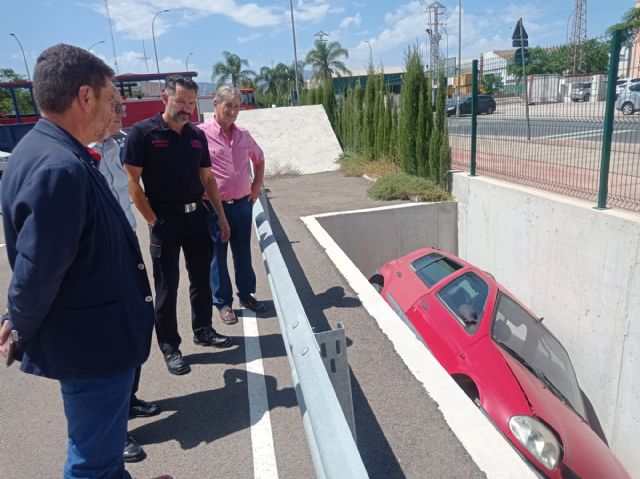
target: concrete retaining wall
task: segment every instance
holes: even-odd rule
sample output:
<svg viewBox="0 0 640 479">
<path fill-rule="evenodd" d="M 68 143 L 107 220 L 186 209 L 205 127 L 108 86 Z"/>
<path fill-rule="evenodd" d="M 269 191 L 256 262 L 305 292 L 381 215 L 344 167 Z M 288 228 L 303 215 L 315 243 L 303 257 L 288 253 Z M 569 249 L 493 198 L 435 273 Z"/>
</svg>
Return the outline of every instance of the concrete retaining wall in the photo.
<svg viewBox="0 0 640 479">
<path fill-rule="evenodd" d="M 436 247 L 453 253 L 457 253 L 456 202 L 446 203 L 412 203 L 372 209 L 319 215 L 315 217 L 321 225 L 344 252 L 365 276 L 369 278 L 383 263 L 423 247 Z"/>
<path fill-rule="evenodd" d="M 640 286 L 640 215 L 613 210 L 598 211 L 590 204 L 481 177 L 471 178 L 461 172 L 453 176 L 453 192 L 458 201 L 458 248 L 461 257 L 490 272 L 544 320 L 545 324 L 560 340 L 569 352 L 581 386 L 593 404 L 611 448 L 626 466 L 633 477 L 640 477 L 640 455 L 636 452 L 640 439 Z"/>
<path fill-rule="evenodd" d="M 337 170 L 339 166 L 337 162 L 342 150 L 322 105 L 270 108 L 240 111 L 237 121 L 237 125 L 249 130 L 265 153 L 265 176 L 314 173 Z M 206 122 L 212 117 L 213 113 L 206 111 L 203 115 Z"/>
</svg>

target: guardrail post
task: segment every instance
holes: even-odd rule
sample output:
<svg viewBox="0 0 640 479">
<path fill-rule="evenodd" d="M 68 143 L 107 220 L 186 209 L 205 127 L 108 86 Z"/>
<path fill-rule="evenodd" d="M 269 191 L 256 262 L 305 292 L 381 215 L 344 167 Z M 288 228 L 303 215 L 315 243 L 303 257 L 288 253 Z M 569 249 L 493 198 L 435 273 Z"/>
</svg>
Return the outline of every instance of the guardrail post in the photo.
<svg viewBox="0 0 640 479">
<path fill-rule="evenodd" d="M 357 441 L 352 396 L 350 372 L 347 355 L 347 347 L 345 331 L 344 327 L 342 323 L 338 323 L 336 329 L 317 333 L 314 334 L 320 348 L 320 354 L 347 422 L 350 428 L 354 441 Z"/>
<path fill-rule="evenodd" d="M 471 148 L 470 171 L 470 176 L 476 176 L 476 153 L 477 131 L 477 108 L 478 86 L 478 60 L 472 60 L 472 104 L 471 111 L 472 115 L 471 120 Z"/>
<path fill-rule="evenodd" d="M 616 92 L 616 84 L 623 31 L 617 30 L 612 33 L 610 48 L 609 64 L 608 73 L 606 99 L 602 145 L 598 196 L 596 209 L 607 209 L 606 205 L 608 193 L 608 186 L 612 138 L 613 130 L 613 119 L 615 110 Z"/>
</svg>

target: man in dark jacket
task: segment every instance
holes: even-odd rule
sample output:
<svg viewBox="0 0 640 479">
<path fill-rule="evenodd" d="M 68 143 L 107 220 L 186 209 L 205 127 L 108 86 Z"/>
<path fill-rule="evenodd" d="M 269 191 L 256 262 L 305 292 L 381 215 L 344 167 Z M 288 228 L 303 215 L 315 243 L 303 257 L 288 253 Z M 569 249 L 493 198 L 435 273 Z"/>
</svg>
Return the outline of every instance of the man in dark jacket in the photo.
<svg viewBox="0 0 640 479">
<path fill-rule="evenodd" d="M 83 49 L 61 44 L 45 50 L 37 60 L 33 83 L 36 99 L 43 117 L 15 148 L 2 180 L 1 202 L 7 253 L 13 273 L 8 292 L 8 314 L 0 329 L 0 354 L 21 360 L 21 371 L 59 380 L 68 428 L 68 455 L 64 470 L 64 478 L 88 477 L 131 478 L 124 468 L 121 451 L 126 438 L 130 394 L 136 367 L 145 361 L 149 354 L 154 315 L 150 286 L 138 243 L 126 217 L 84 145 L 105 138 L 113 117 L 121 107 L 118 92 L 110 80 L 114 72 L 99 59 Z"/>
</svg>

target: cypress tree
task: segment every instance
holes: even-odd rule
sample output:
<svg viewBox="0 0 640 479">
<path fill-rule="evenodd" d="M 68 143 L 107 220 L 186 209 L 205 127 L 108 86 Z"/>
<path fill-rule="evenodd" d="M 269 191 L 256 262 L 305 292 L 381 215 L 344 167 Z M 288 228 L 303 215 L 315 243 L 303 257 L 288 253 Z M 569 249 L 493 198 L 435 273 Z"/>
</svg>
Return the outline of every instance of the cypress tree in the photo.
<svg viewBox="0 0 640 479">
<path fill-rule="evenodd" d="M 378 82 L 377 93 L 376 113 L 377 119 L 376 125 L 375 148 L 376 158 L 378 158 L 385 154 L 385 101 L 384 80 L 383 71 L 381 71 Z"/>
<path fill-rule="evenodd" d="M 398 143 L 400 162 L 404 171 L 409 174 L 417 174 L 416 149 L 416 126 L 418 113 L 420 86 L 424 74 L 423 69 L 423 65 L 418 45 L 411 45 L 405 52 L 405 60 L 406 70 L 401 92 L 401 113 L 399 118 Z"/>
<path fill-rule="evenodd" d="M 443 188 L 447 189 L 447 179 L 448 173 L 451 168 L 451 151 L 449 143 L 448 132 L 448 128 L 445 121 L 443 128 L 443 133 L 441 139 L 439 154 L 439 179 L 438 184 Z"/>
<path fill-rule="evenodd" d="M 416 152 L 417 174 L 422 177 L 426 177 L 428 173 L 428 166 L 427 162 L 428 156 L 428 146 L 426 143 L 427 139 L 426 134 L 427 130 L 426 123 L 426 114 L 425 107 L 426 107 L 424 98 L 425 94 L 425 86 L 423 81 L 421 86 L 419 95 L 418 114 L 416 126 Z"/>
<path fill-rule="evenodd" d="M 364 100 L 362 124 L 361 147 L 362 152 L 371 159 L 373 158 L 374 150 L 374 142 L 376 125 L 375 124 L 375 113 L 376 81 L 375 73 L 371 64 L 370 63 L 364 96 Z"/>
<path fill-rule="evenodd" d="M 389 144 L 389 149 L 391 157 L 394 159 L 394 163 L 400 163 L 399 150 L 398 144 L 399 124 L 399 112 L 398 114 L 399 107 L 392 103 L 392 126 L 390 139 Z"/>
<path fill-rule="evenodd" d="M 386 98 L 385 106 L 384 123 L 384 140 L 383 153 L 387 156 L 392 156 L 392 147 L 393 127 L 393 123 L 392 108 L 394 108 L 394 104 L 392 92 L 388 91 Z"/>
<path fill-rule="evenodd" d="M 322 103 L 324 107 L 330 122 L 335 132 L 336 128 L 336 103 L 335 96 L 333 88 L 333 83 L 332 78 L 328 77 L 325 81 L 322 90 Z"/>
<path fill-rule="evenodd" d="M 352 104 L 353 112 L 352 130 L 353 138 L 353 146 L 355 150 L 360 151 L 362 146 L 362 130 L 363 108 L 363 93 L 361 84 L 358 82 L 355 89 L 353 97 L 353 106 Z"/>
</svg>

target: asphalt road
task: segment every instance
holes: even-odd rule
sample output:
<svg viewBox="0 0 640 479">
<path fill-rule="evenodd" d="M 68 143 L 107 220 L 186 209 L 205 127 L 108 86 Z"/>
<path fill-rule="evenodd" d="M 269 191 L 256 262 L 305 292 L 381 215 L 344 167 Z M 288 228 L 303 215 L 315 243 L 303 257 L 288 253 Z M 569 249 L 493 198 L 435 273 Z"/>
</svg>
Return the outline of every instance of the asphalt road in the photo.
<svg viewBox="0 0 640 479">
<path fill-rule="evenodd" d="M 256 319 L 246 314 L 236 326 L 223 326 L 214 314 L 214 327 L 233 337 L 237 346 L 221 351 L 198 347 L 191 342 L 186 271 L 181 263 L 182 279 L 178 300 L 179 327 L 183 340 L 182 351 L 192 366 L 192 373 L 181 377 L 169 376 L 157 347 L 153 343 L 151 356 L 143 368 L 139 397 L 159 403 L 163 411 L 158 417 L 130 420 L 130 431 L 146 450 L 148 458 L 127 468 L 138 479 L 169 473 L 176 478 L 196 479 L 220 477 L 305 478 L 314 476 L 289 367 L 258 247 L 254 240 L 253 260 L 258 279 L 258 297 L 266 301 L 268 310 Z M 347 332 L 358 447 L 371 478 L 485 478 L 446 424 L 438 408 L 399 357 L 390 342 L 362 306 L 352 290 L 301 221 L 300 216 L 383 205 L 366 197 L 368 183 L 361 178 L 347 178 L 336 172 L 285 178 L 268 178 L 272 228 L 313 328 L 320 332 L 343 322 Z M 16 366 L 0 372 L 0 444 L 3 479 L 59 477 L 65 457 L 66 431 L 57 382 L 20 373 Z M 2 245 L 0 249 L 0 295 L 5 294 L 11 276 Z M 137 232 L 148 264 L 148 234 L 141 221 Z"/>
<path fill-rule="evenodd" d="M 535 117 L 530 119 L 529 123 L 531 139 L 593 140 L 600 141 L 604 130 L 602 119 L 592 119 L 588 118 L 580 119 L 572 118 L 560 119 Z M 527 137 L 527 122 L 525 118 L 508 116 L 478 115 L 478 136 Z M 614 121 L 613 142 L 637 144 L 640 140 L 640 115 L 632 120 L 618 118 Z M 448 122 L 449 134 L 471 135 L 471 116 L 466 116 L 461 118 L 449 117 Z"/>
</svg>

